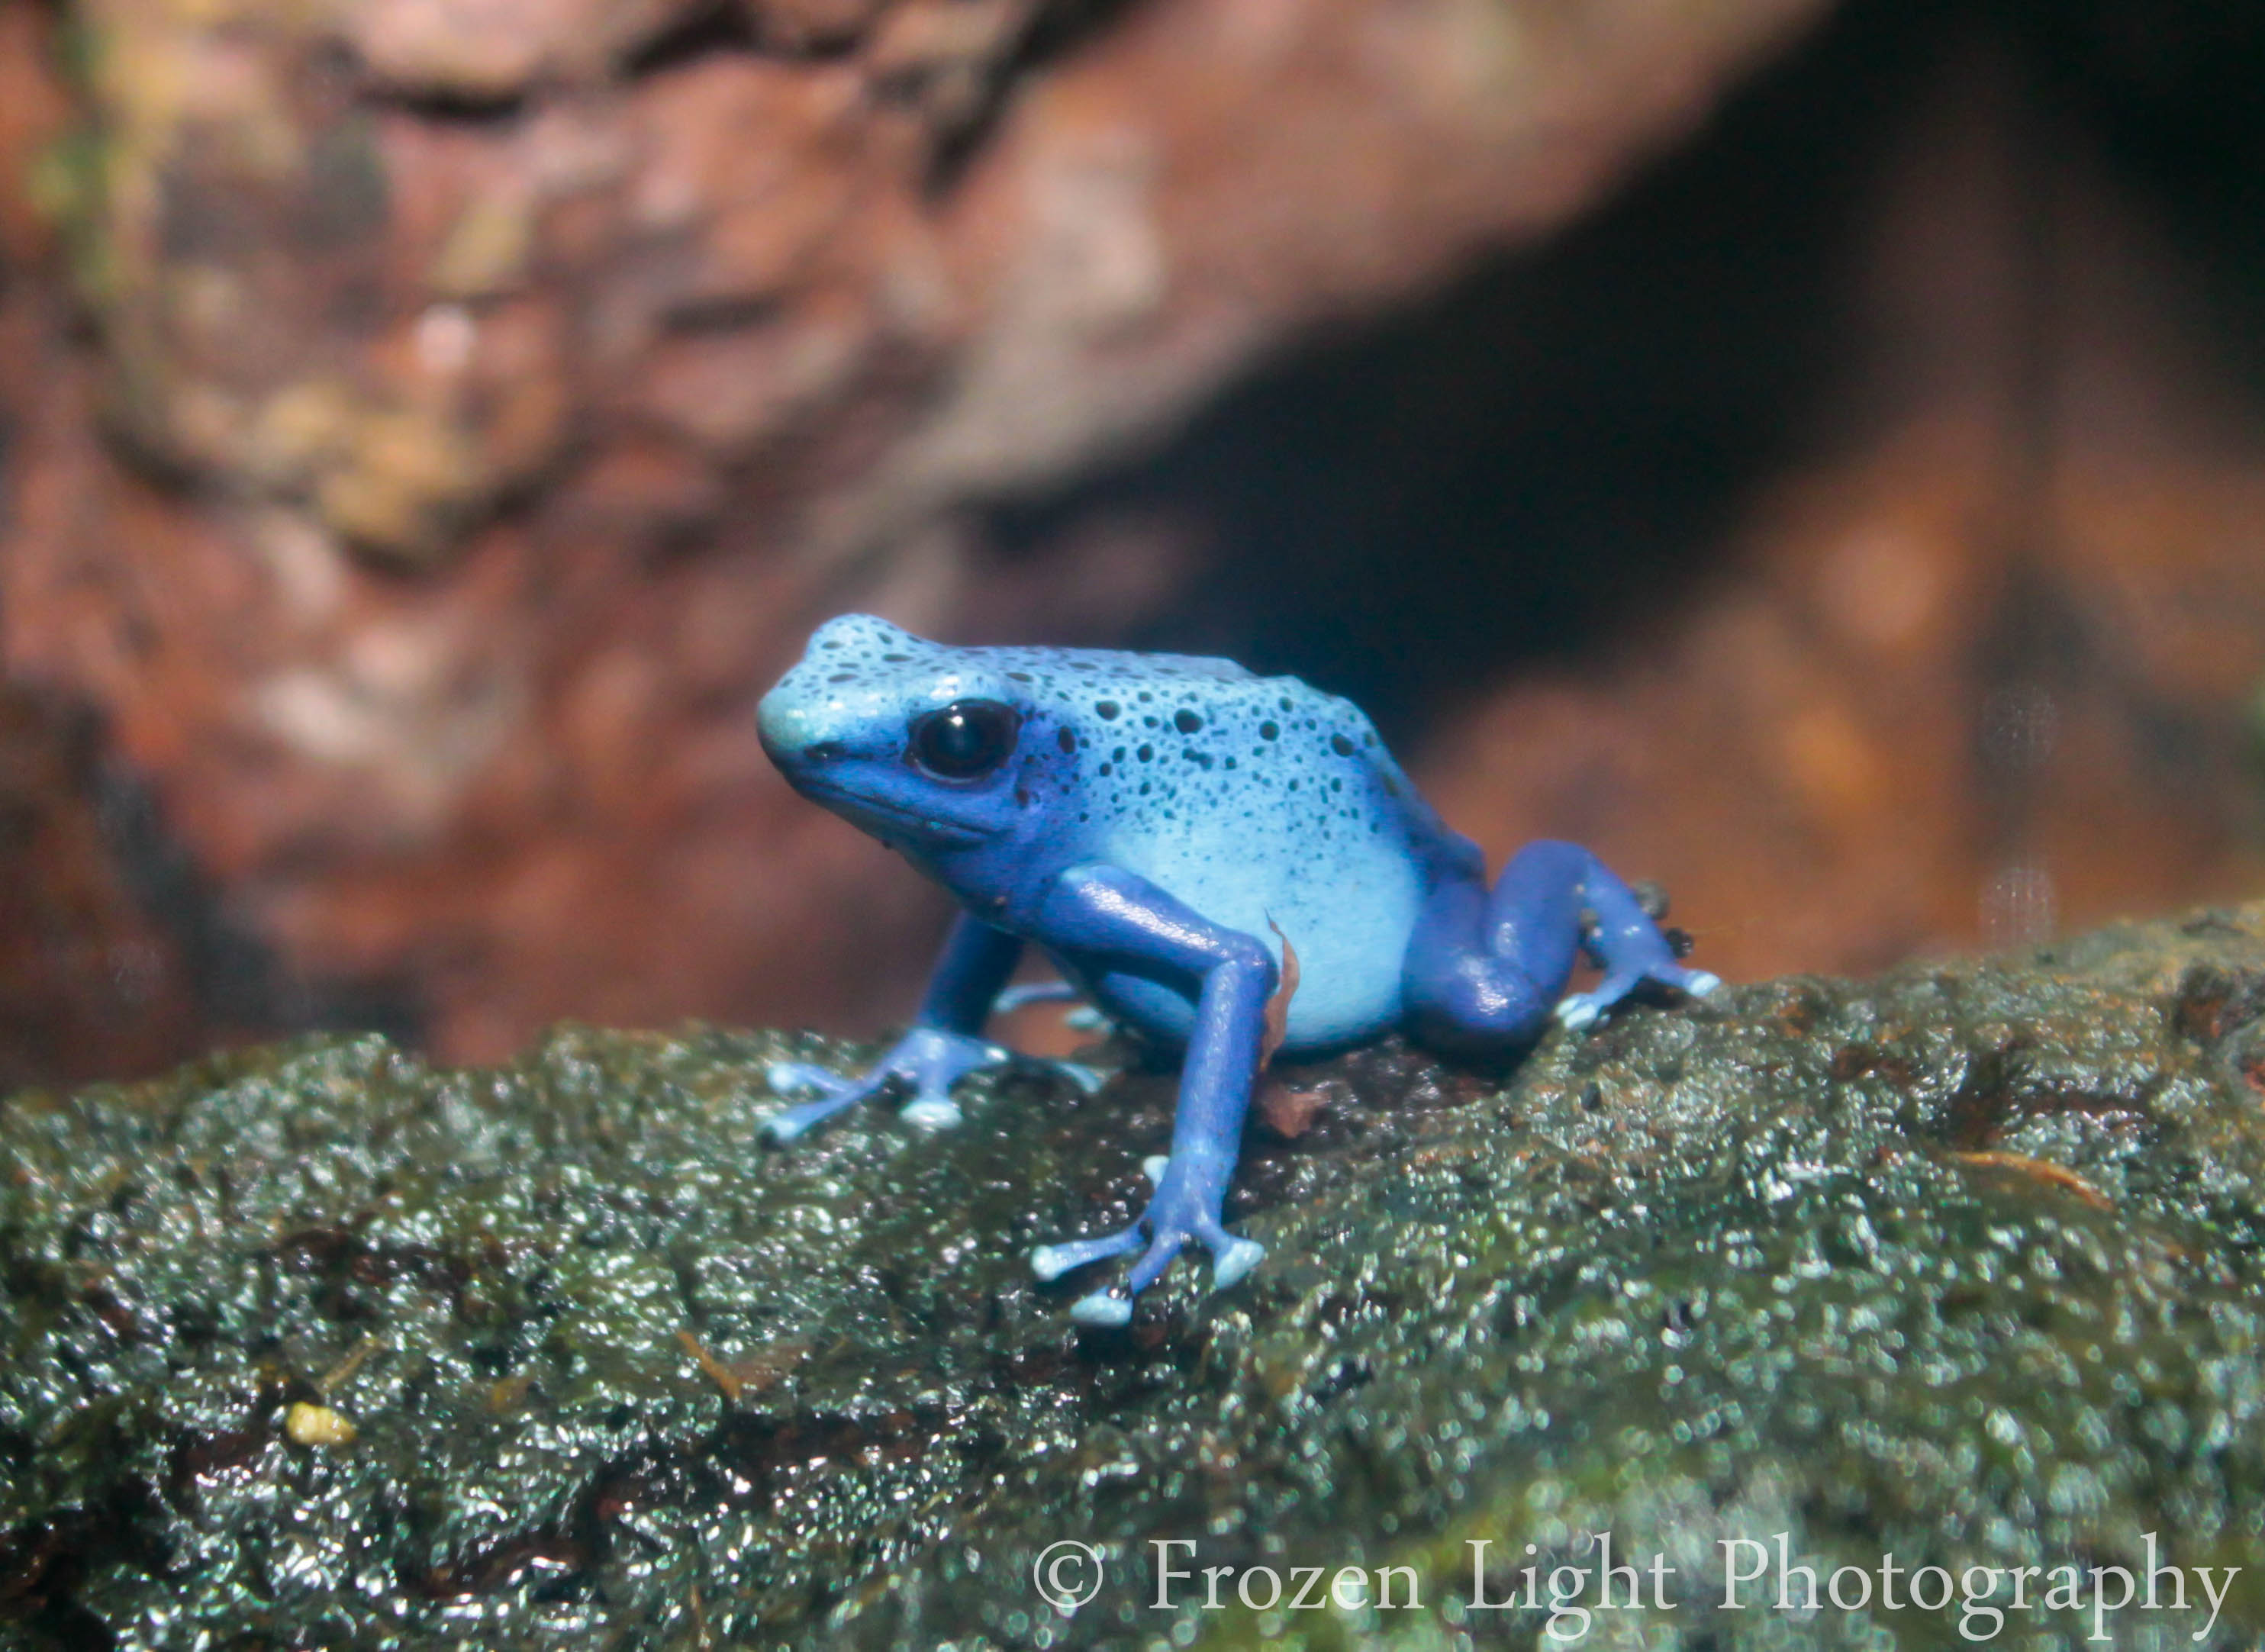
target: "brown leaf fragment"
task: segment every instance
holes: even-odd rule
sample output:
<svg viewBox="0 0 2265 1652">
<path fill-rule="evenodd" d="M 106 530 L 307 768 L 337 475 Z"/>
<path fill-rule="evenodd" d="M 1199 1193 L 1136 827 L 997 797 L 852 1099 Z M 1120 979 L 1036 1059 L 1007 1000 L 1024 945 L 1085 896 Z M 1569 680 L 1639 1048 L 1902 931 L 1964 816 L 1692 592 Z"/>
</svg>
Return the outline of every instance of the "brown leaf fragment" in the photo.
<svg viewBox="0 0 2265 1652">
<path fill-rule="evenodd" d="M 367 1360 L 383 1346 L 383 1338 L 372 1333 L 361 1338 L 339 1362 L 316 1380 L 315 1386 L 318 1393 L 326 1398 L 352 1379 Z"/>
<path fill-rule="evenodd" d="M 770 1343 L 759 1351 L 731 1363 L 730 1369 L 745 1386 L 760 1393 L 771 1387 L 799 1365 L 811 1352 L 814 1344 L 805 1339 Z"/>
<path fill-rule="evenodd" d="M 689 1329 L 679 1329 L 677 1340 L 721 1391 L 729 1403 L 736 1404 L 748 1388 L 760 1393 L 771 1387 L 809 1353 L 812 1345 L 805 1340 L 776 1343 L 747 1357 L 728 1362 L 717 1358 Z"/>
<path fill-rule="evenodd" d="M 1308 1130 L 1327 1097 L 1320 1089 L 1293 1089 L 1276 1081 L 1262 1076 L 1257 1103 L 1259 1114 L 1266 1125 L 1285 1139 L 1296 1139 Z"/>
<path fill-rule="evenodd" d="M 1268 917 L 1268 926 L 1282 944 L 1282 959 L 1278 986 L 1266 1004 L 1257 1067 L 1263 1071 L 1285 1040 L 1289 1007 L 1300 983 L 1300 967 L 1296 954 L 1285 934 Z"/>
<path fill-rule="evenodd" d="M 2113 1201 L 2090 1183 L 2066 1168 L 2054 1162 L 2005 1150 L 1981 1150 L 1977 1151 L 1954 1151 L 1949 1156 L 1962 1164 L 2013 1171 L 2060 1187 L 2097 1209 L 2114 1209 Z"/>
<path fill-rule="evenodd" d="M 722 1392 L 728 1403 L 737 1405 L 745 1386 L 744 1379 L 729 1366 L 711 1354 L 689 1329 L 680 1329 L 677 1335 L 680 1343 Z"/>
</svg>

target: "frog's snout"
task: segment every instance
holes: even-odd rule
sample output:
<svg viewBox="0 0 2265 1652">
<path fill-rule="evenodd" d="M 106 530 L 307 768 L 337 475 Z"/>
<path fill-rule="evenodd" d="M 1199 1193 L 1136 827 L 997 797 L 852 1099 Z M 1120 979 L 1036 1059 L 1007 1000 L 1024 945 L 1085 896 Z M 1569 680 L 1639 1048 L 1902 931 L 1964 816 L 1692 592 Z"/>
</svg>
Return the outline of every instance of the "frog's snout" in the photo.
<svg viewBox="0 0 2265 1652">
<path fill-rule="evenodd" d="M 787 771 L 836 761 L 848 754 L 848 747 L 835 731 L 824 726 L 825 719 L 812 715 L 807 706 L 779 688 L 765 695 L 757 709 L 757 732 L 764 751 L 776 767 Z"/>
</svg>

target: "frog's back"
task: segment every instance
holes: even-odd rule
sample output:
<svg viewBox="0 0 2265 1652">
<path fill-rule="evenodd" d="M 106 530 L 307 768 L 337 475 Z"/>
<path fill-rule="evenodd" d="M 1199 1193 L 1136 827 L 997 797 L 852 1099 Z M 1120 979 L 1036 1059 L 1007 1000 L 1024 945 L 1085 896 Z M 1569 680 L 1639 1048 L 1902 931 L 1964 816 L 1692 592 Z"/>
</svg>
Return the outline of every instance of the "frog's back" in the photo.
<svg viewBox="0 0 2265 1652">
<path fill-rule="evenodd" d="M 1257 678 L 1227 662 L 1171 659 L 1169 670 L 1109 684 L 1067 710 L 1079 721 L 1082 804 L 1092 830 L 1089 853 L 1155 884 L 1212 921 L 1258 937 L 1280 957 L 1277 929 L 1297 952 L 1301 979 L 1291 1007 L 1287 1048 L 1315 1048 L 1370 1037 L 1397 1022 L 1405 948 L 1446 846 L 1446 835 L 1357 707 L 1291 678 Z M 1155 1034 L 1183 1037 L 1193 1008 L 1187 998 L 1157 984 L 1082 972 L 1106 1007 Z"/>
</svg>

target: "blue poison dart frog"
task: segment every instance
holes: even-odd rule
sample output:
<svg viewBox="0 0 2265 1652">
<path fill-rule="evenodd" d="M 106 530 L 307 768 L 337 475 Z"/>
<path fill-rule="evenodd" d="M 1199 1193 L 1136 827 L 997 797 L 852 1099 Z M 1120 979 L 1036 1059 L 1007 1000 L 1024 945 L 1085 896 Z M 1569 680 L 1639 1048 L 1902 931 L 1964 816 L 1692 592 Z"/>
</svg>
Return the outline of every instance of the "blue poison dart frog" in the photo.
<svg viewBox="0 0 2265 1652">
<path fill-rule="evenodd" d="M 1225 1231 L 1221 1213 L 1256 1072 L 1274 1043 L 1290 1053 L 1348 1046 L 1398 1029 L 1440 1052 L 1484 1058 L 1530 1044 L 1550 1019 L 1584 1028 L 1645 982 L 1705 995 L 1718 979 L 1687 968 L 1626 884 L 1584 848 L 1555 841 L 1526 846 L 1489 889 L 1482 853 L 1426 805 L 1356 706 L 1290 678 L 1264 678 L 1219 659 L 1036 647 L 956 648 L 927 642 L 870 615 L 828 622 L 759 707 L 763 746 L 796 790 L 902 853 L 963 905 L 912 1029 L 870 1071 L 851 1080 L 805 1063 L 775 1066 L 773 1088 L 820 1093 L 768 1120 L 769 1137 L 785 1141 L 898 1080 L 914 1093 L 903 1116 L 937 1127 L 959 1119 L 949 1090 L 964 1073 L 1010 1058 L 981 1035 L 1027 943 L 1042 947 L 1072 986 L 1121 1025 L 1186 1052 L 1170 1147 L 1140 1220 L 1118 1234 L 1038 1248 L 1031 1260 L 1040 1278 L 1140 1249 L 1123 1293 L 1100 1289 L 1075 1302 L 1073 1317 L 1089 1326 L 1127 1323 L 1133 1300 L 1191 1240 L 1213 1252 L 1214 1288 L 1231 1286 L 1262 1258 L 1260 1245 Z M 1557 1000 L 1583 949 L 1604 972 L 1596 989 Z M 1282 1022 L 1277 988 L 1285 973 L 1294 983 Z"/>
</svg>

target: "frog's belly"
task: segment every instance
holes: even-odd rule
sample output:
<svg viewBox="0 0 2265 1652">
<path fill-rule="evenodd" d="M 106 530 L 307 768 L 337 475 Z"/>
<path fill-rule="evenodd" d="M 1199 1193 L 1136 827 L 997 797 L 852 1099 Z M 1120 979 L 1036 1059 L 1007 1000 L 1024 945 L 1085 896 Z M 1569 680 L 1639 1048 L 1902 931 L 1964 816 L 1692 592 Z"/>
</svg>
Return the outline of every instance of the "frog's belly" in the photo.
<svg viewBox="0 0 2265 1652">
<path fill-rule="evenodd" d="M 1268 920 L 1285 935 L 1298 959 L 1300 978 L 1290 1004 L 1285 1050 L 1295 1052 L 1358 1043 L 1388 1031 L 1401 1019 L 1402 962 L 1424 893 L 1415 867 L 1405 858 L 1373 856 L 1347 867 L 1323 867 L 1258 883 L 1230 865 L 1137 870 L 1215 924 L 1254 936 L 1280 964 L 1282 946 Z M 1149 979 L 1057 953 L 1057 963 L 1111 1015 L 1153 1038 L 1183 1044 L 1192 1028 L 1198 983 Z"/>
</svg>

